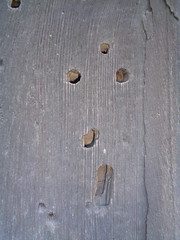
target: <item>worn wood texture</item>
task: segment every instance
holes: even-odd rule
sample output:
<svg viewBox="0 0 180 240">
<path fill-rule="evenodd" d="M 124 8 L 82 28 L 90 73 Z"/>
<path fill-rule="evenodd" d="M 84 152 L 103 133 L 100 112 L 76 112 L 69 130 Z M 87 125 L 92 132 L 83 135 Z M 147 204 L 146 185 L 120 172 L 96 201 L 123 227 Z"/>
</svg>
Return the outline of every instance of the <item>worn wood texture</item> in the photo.
<svg viewBox="0 0 180 240">
<path fill-rule="evenodd" d="M 68 240 L 121 240 L 176 240 L 180 239 L 180 152 L 179 148 L 180 140 L 179 118 L 180 114 L 180 34 L 179 26 L 180 4 L 177 0 L 150 0 L 146 1 L 106 0 L 71 0 L 67 1 L 59 0 L 22 0 L 19 9 L 10 9 L 10 1 L 1 0 L 0 5 L 0 74 L 0 138 L 1 142 L 0 175 L 0 208 L 0 240 L 43 240 L 47 239 Z M 107 164 L 113 167 L 113 177 L 111 187 L 111 197 L 109 206 L 96 206 L 95 201 L 98 167 L 103 164 Z M 84 148 L 81 143 L 82 136 L 92 128 L 98 129 L 99 137 L 91 148 Z M 67 72 L 72 69 L 77 69 L 82 76 L 77 84 L 68 83 Z M 127 83 L 116 83 L 116 71 L 124 67 L 129 73 Z M 109 43 L 109 49 L 107 55 L 100 52 L 101 43 Z"/>
</svg>

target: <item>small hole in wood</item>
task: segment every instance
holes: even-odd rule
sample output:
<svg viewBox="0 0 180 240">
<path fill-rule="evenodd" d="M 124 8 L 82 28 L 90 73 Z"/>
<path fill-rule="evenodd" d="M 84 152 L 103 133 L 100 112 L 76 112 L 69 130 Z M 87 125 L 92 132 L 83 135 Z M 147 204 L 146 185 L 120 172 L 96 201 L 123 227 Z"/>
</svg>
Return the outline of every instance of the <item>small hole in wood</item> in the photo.
<svg viewBox="0 0 180 240">
<path fill-rule="evenodd" d="M 40 202 L 38 206 L 38 210 L 40 214 L 41 213 L 45 212 L 46 208 L 45 204 L 42 202 Z"/>
<path fill-rule="evenodd" d="M 75 84 L 79 82 L 81 77 L 81 75 L 79 71 L 75 69 L 70 70 L 67 74 L 68 80 L 70 83 Z"/>
<path fill-rule="evenodd" d="M 116 81 L 120 83 L 122 83 L 128 81 L 129 77 L 129 75 L 128 71 L 124 68 L 121 68 L 117 70 L 116 75 Z"/>
<path fill-rule="evenodd" d="M 101 53 L 106 54 L 108 53 L 110 46 L 108 43 L 102 43 L 100 47 Z"/>
<path fill-rule="evenodd" d="M 49 212 L 48 215 L 49 218 L 53 218 L 54 217 L 54 213 L 53 212 Z"/>
<path fill-rule="evenodd" d="M 12 0 L 11 5 L 12 8 L 19 8 L 19 7 L 21 3 L 21 1 L 19 0 Z"/>
<path fill-rule="evenodd" d="M 82 146 L 88 148 L 92 147 L 94 144 L 96 139 L 97 140 L 99 137 L 99 132 L 98 130 L 94 128 L 95 129 L 90 129 L 86 134 L 82 136 L 82 141 L 81 139 L 82 143 Z"/>
<path fill-rule="evenodd" d="M 3 66 L 3 59 L 0 59 L 0 66 Z"/>
<path fill-rule="evenodd" d="M 49 231 L 53 233 L 55 233 L 56 227 L 57 229 L 57 222 L 58 224 L 57 220 L 57 216 L 52 212 L 49 212 L 46 220 L 46 224 L 48 228 Z"/>
</svg>

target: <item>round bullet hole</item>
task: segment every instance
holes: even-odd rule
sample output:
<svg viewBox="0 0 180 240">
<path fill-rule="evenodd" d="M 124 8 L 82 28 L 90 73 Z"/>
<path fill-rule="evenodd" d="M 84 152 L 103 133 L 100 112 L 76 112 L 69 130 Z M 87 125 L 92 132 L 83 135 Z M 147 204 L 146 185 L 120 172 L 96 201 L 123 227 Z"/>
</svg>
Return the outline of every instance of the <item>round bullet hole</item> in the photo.
<svg viewBox="0 0 180 240">
<path fill-rule="evenodd" d="M 110 46 L 108 43 L 102 43 L 100 46 L 101 53 L 106 54 L 108 53 Z"/>
<path fill-rule="evenodd" d="M 70 70 L 67 74 L 68 81 L 73 84 L 75 84 L 79 82 L 81 77 L 81 75 L 79 71 L 75 69 L 71 69 L 73 70 Z"/>
<path fill-rule="evenodd" d="M 11 4 L 11 8 L 19 8 L 19 7 L 21 3 L 21 1 L 19 0 L 12 0 Z"/>
<path fill-rule="evenodd" d="M 117 82 L 122 83 L 128 81 L 129 75 L 128 71 L 124 68 L 121 68 L 117 70 L 116 75 L 116 80 Z"/>
</svg>

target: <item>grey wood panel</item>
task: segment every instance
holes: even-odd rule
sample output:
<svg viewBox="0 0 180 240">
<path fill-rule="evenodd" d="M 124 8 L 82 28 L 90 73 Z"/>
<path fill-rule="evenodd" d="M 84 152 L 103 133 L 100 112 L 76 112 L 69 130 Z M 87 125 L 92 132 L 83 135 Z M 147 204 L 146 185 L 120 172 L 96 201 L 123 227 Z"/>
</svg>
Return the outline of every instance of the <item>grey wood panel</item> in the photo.
<svg viewBox="0 0 180 240">
<path fill-rule="evenodd" d="M 0 239 L 60 239 L 64 240 L 77 239 L 127 240 L 142 239 L 179 239 L 180 201 L 179 179 L 180 175 L 179 156 L 179 51 L 175 51 L 179 42 L 179 1 L 132 1 L 93 1 L 73 1 L 23 0 L 19 9 L 11 10 L 8 1 L 0 1 L 0 57 L 4 61 L 0 67 L 1 89 L 0 117 L 1 143 L 0 179 L 1 183 Z M 110 206 L 99 207 L 95 206 L 94 198 L 96 187 L 98 167 L 104 163 L 111 165 L 114 170 Z M 83 148 L 80 141 L 83 134 L 92 128 L 98 128 L 100 135 L 93 148 Z M 81 72 L 81 81 L 74 85 L 67 82 L 67 71 L 75 67 Z M 121 66 L 129 70 L 129 81 L 120 85 L 115 80 L 116 72 Z M 103 55 L 100 51 L 100 45 L 103 41 L 110 44 L 109 54 Z"/>
<path fill-rule="evenodd" d="M 180 228 L 175 226 L 179 223 L 175 221 L 177 213 L 175 209 L 176 204 L 175 185 L 180 181 L 176 177 L 176 151 L 178 147 L 176 137 L 178 120 L 176 112 L 178 106 L 177 97 L 178 95 L 175 68 L 176 60 L 177 33 L 176 35 L 178 20 L 170 10 L 170 6 L 163 2 L 151 1 L 152 12 L 148 14 L 146 19 L 147 23 L 147 35 L 149 34 L 146 45 L 145 82 L 145 113 L 146 143 L 146 183 L 149 203 L 147 228 L 148 239 L 178 239 L 180 235 Z"/>
</svg>

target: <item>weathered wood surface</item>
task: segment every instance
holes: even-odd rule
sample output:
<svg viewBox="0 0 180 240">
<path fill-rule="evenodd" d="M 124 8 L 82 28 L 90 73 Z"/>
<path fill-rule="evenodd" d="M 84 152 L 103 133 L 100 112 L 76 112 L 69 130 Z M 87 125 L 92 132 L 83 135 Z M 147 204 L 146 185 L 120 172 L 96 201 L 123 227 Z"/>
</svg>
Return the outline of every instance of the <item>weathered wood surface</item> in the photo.
<svg viewBox="0 0 180 240">
<path fill-rule="evenodd" d="M 119 1 L 72 0 L 68 1 L 54 0 L 24 0 L 18 9 L 10 9 L 10 1 L 1 0 L 0 5 L 0 59 L 2 59 L 0 69 L 0 129 L 1 133 L 0 186 L 0 240 L 7 240 L 42 240 L 48 239 L 67 240 L 113 240 L 162 240 L 180 239 L 180 131 L 179 127 L 180 95 L 180 32 L 179 28 L 180 6 L 179 0 Z M 109 206 L 96 206 L 94 201 L 97 183 L 97 171 L 101 164 L 107 164 L 113 167 L 113 177 L 111 187 L 111 198 Z M 99 130 L 100 135 L 91 148 L 82 148 L 81 139 L 92 127 Z M 71 69 L 77 69 L 82 76 L 78 84 L 69 84 L 66 73 Z M 129 80 L 122 84 L 116 82 L 116 72 L 120 67 L 129 71 Z M 104 42 L 110 45 L 108 53 L 103 55 L 100 51 L 100 45 Z"/>
</svg>

